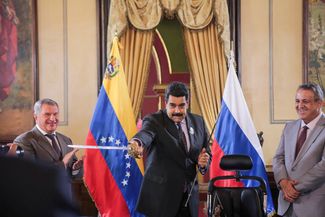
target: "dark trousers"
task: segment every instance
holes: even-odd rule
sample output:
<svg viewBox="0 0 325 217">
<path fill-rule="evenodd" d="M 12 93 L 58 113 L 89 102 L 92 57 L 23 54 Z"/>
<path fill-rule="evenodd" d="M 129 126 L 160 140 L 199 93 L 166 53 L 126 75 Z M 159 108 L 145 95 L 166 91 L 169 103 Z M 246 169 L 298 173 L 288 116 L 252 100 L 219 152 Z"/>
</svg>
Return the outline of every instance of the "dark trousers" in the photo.
<svg viewBox="0 0 325 217">
<path fill-rule="evenodd" d="M 189 205 L 189 202 L 188 202 L 186 207 L 185 208 L 186 201 L 188 198 L 188 194 L 186 191 L 183 195 L 182 201 L 180 205 L 180 207 L 176 216 L 177 217 L 191 217 Z"/>
</svg>

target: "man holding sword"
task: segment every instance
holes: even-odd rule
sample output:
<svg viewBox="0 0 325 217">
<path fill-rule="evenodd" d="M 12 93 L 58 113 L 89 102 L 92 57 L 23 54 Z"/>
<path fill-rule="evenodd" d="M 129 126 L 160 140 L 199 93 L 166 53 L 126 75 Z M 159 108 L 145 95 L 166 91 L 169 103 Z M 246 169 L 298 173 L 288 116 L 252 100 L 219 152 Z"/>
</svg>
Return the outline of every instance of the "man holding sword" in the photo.
<svg viewBox="0 0 325 217">
<path fill-rule="evenodd" d="M 178 82 L 173 82 L 167 88 L 165 94 L 166 109 L 160 111 L 144 118 L 142 129 L 129 141 L 130 154 L 135 157 L 142 157 L 145 150 L 147 155 L 145 172 L 137 204 L 137 210 L 149 217 L 198 217 L 199 196 L 198 185 L 196 177 L 198 169 L 203 175 L 207 170 L 208 164 L 210 157 L 206 150 L 208 147 L 208 135 L 204 121 L 202 117 L 191 113 L 187 111 L 188 107 L 189 93 L 185 84 Z"/>
</svg>

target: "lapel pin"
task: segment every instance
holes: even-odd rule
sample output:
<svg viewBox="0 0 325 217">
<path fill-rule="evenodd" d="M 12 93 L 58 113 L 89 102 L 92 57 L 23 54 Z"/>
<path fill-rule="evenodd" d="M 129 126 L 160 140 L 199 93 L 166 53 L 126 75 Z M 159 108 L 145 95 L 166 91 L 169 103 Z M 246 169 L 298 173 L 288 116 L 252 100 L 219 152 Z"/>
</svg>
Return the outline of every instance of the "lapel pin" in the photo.
<svg viewBox="0 0 325 217">
<path fill-rule="evenodd" d="M 194 135 L 194 129 L 191 127 L 190 126 L 189 133 L 192 135 Z"/>
</svg>

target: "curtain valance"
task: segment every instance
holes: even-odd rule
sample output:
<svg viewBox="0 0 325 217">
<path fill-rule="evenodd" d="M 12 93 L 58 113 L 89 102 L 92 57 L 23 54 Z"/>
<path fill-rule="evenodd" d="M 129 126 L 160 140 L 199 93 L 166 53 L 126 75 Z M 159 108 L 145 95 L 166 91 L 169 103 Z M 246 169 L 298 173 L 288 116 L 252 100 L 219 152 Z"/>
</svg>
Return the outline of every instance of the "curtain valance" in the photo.
<svg viewBox="0 0 325 217">
<path fill-rule="evenodd" d="M 116 34 L 120 36 L 128 24 L 128 22 L 137 29 L 145 31 L 155 29 L 163 17 L 172 18 L 176 16 L 184 27 L 193 30 L 198 30 L 203 29 L 209 25 L 213 19 L 217 26 L 218 34 L 221 38 L 224 45 L 225 53 L 229 55 L 230 43 L 230 39 L 229 20 L 227 2 L 226 0 L 112 0 L 111 3 L 107 42 L 108 47 L 110 47 L 112 38 Z"/>
</svg>

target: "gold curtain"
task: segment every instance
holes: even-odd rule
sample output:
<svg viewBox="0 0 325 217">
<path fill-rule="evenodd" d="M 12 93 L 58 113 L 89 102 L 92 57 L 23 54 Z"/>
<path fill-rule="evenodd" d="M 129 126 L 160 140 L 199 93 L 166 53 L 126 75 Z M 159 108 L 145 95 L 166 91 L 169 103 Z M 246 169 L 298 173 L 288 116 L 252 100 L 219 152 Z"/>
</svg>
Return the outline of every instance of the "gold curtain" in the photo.
<svg viewBox="0 0 325 217">
<path fill-rule="evenodd" d="M 184 34 L 186 51 L 188 58 L 191 73 L 191 77 L 193 80 L 194 86 L 194 90 L 197 96 L 202 114 L 206 122 L 209 132 L 211 132 L 217 116 L 220 110 L 222 95 L 225 83 L 227 71 L 226 62 L 223 48 L 219 38 L 216 25 L 211 23 L 207 27 L 202 30 L 191 30 L 187 28 L 184 28 Z"/>
<path fill-rule="evenodd" d="M 188 61 L 190 66 L 194 89 L 198 97 L 200 109 L 210 131 L 220 110 L 222 94 L 224 86 L 227 71 L 225 59 L 226 55 L 229 55 L 230 45 L 230 37 L 229 20 L 227 4 L 227 0 L 128 0 L 112 0 L 111 5 L 107 36 L 107 47 L 110 48 L 113 36 L 116 34 L 120 37 L 120 42 L 124 47 L 121 51 L 121 55 L 125 71 L 133 108 L 135 112 L 135 116 L 139 116 L 140 107 L 142 103 L 148 77 L 148 69 L 151 51 L 153 36 L 153 31 L 159 23 L 163 15 L 170 17 L 177 16 L 184 27 L 185 46 L 187 50 Z"/>
<path fill-rule="evenodd" d="M 121 36 L 120 41 L 121 47 L 120 52 L 123 64 L 132 105 L 134 111 L 135 117 L 138 117 L 140 112 L 141 106 L 143 100 L 144 92 L 146 88 L 148 77 L 148 70 L 151 52 L 153 37 L 153 30 L 148 31 L 144 31 L 138 30 L 132 27 L 127 27 L 127 28 L 123 35 Z"/>
<path fill-rule="evenodd" d="M 190 29 L 202 29 L 209 25 L 214 18 L 218 30 L 218 34 L 222 39 L 224 50 L 226 55 L 229 55 L 230 45 L 230 40 L 229 17 L 228 13 L 227 0 L 150 0 L 111 0 L 109 21 L 107 33 L 107 47 L 110 48 L 112 40 L 115 35 L 121 36 L 129 23 L 137 29 L 142 30 L 151 30 L 157 27 L 157 26 L 164 15 L 170 18 L 177 16 L 182 24 L 184 26 Z"/>
</svg>

